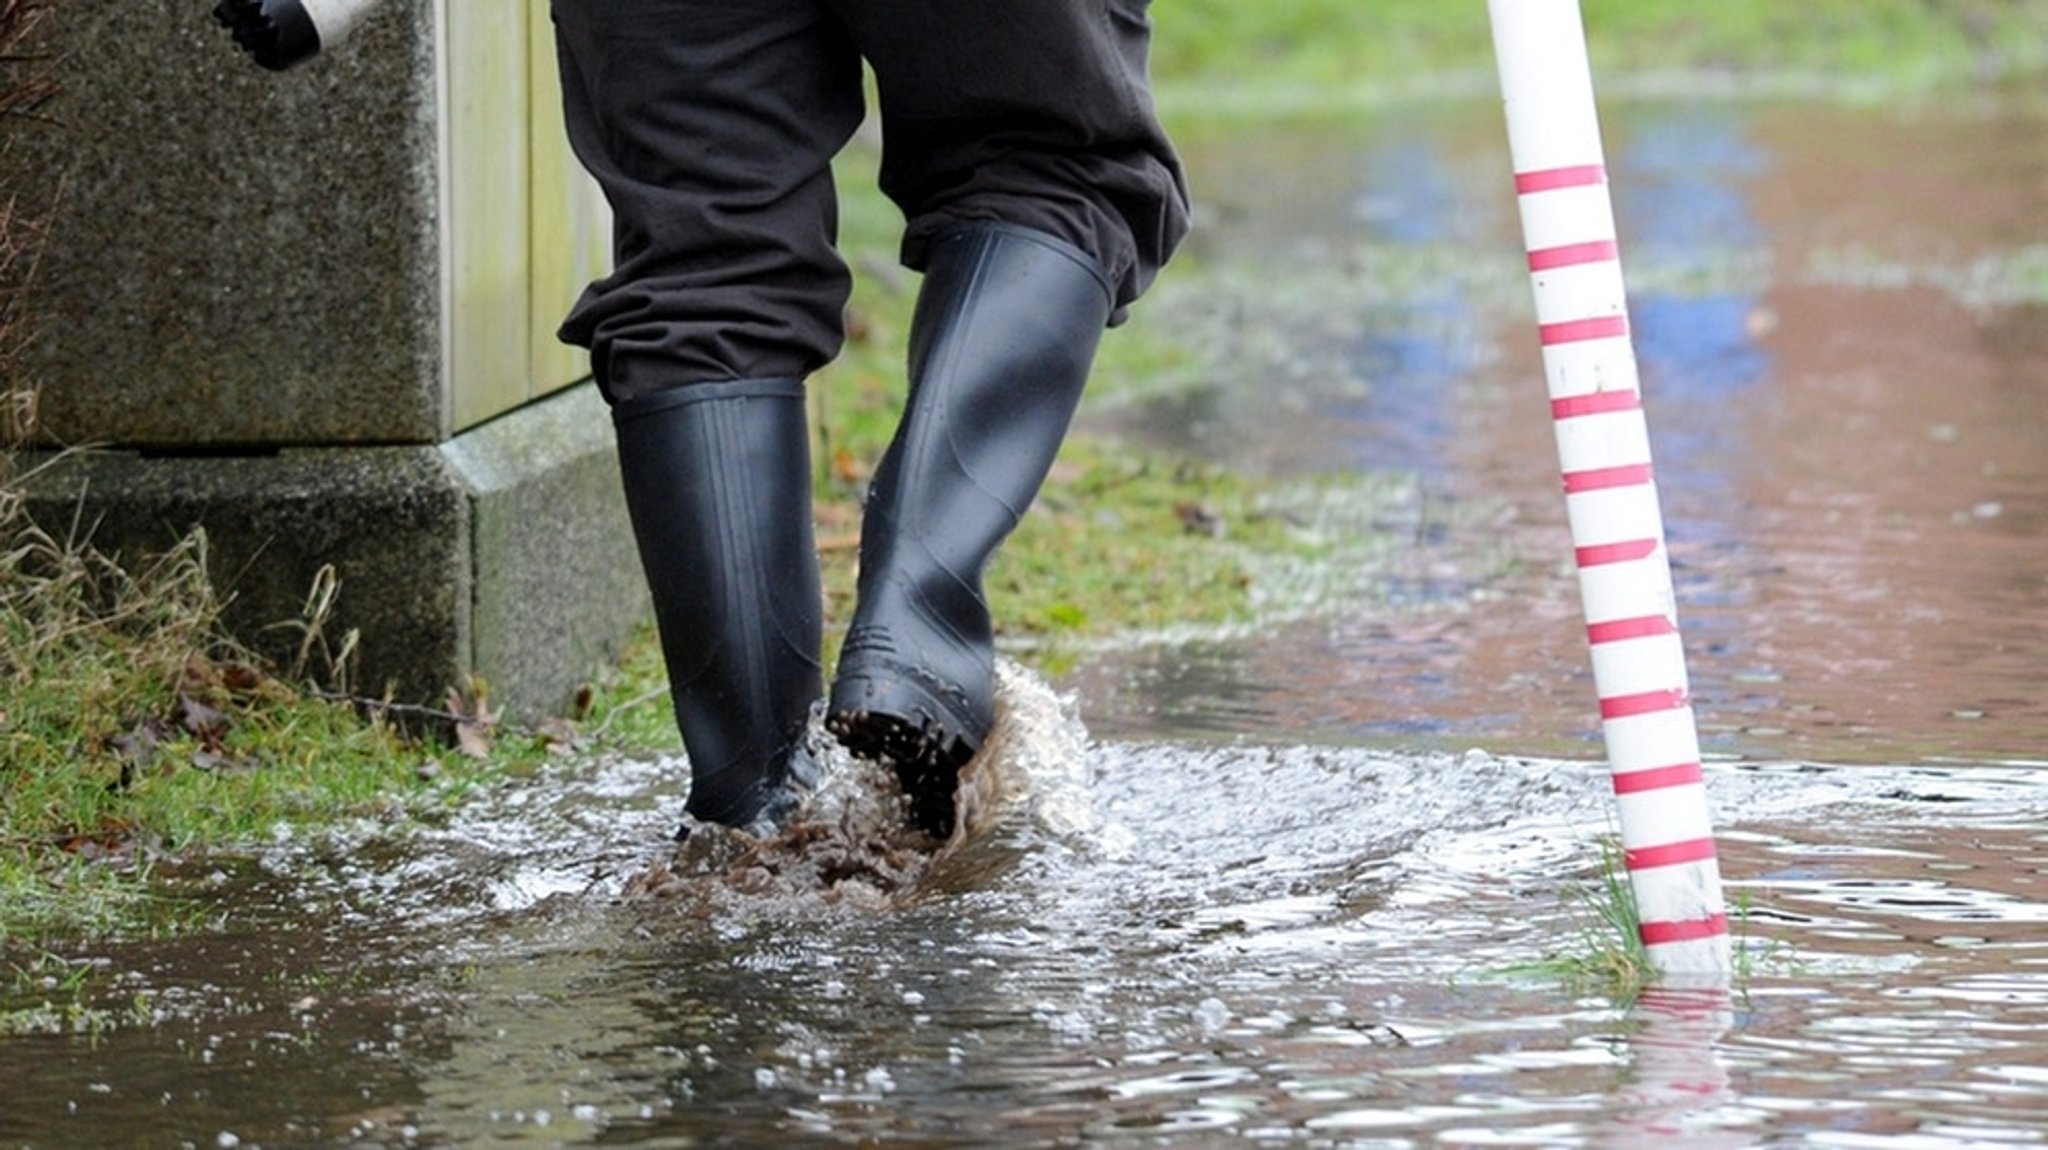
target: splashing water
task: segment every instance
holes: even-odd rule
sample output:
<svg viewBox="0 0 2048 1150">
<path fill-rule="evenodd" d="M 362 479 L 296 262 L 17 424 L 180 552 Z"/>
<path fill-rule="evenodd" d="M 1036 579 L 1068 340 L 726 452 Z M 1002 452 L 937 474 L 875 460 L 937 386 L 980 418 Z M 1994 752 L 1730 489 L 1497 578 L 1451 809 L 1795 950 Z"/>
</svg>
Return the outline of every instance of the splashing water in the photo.
<svg viewBox="0 0 2048 1150">
<path fill-rule="evenodd" d="M 933 890 L 983 883 L 1043 839 L 1100 845 L 1110 841 L 1094 814 L 1085 767 L 1086 734 L 1072 710 L 1042 681 L 1008 660 L 997 661 L 997 718 L 983 749 L 961 772 L 956 830 L 950 840 L 939 844 L 910 824 L 894 772 L 885 765 L 853 757 L 825 733 L 820 714 L 814 714 L 802 751 L 818 769 L 819 781 L 787 828 L 764 837 L 699 823 L 691 825 L 681 851 L 624 880 L 620 893 L 626 899 L 679 899 L 694 903 L 772 900 L 786 904 L 815 899 L 846 902 L 877 910 Z"/>
</svg>

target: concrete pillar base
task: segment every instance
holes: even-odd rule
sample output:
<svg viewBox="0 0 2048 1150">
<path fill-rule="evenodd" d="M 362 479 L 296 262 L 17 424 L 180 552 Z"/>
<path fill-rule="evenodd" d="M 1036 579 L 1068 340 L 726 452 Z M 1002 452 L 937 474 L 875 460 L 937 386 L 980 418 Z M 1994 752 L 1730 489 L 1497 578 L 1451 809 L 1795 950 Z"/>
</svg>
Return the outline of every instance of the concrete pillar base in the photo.
<svg viewBox="0 0 2048 1150">
<path fill-rule="evenodd" d="M 227 605 L 226 624 L 239 641 L 284 664 L 296 654 L 302 631 L 293 627 L 322 567 L 333 565 L 340 593 L 324 630 L 333 648 L 350 629 L 359 632 L 360 660 L 351 690 L 407 702 L 438 703 L 447 688 L 482 680 L 496 709 L 519 718 L 559 714 L 595 670 L 614 659 L 629 632 L 651 613 L 621 493 L 609 414 L 588 383 L 528 405 L 434 446 L 294 447 L 263 455 L 148 454 L 126 451 L 80 453 L 57 460 L 27 485 L 31 512 L 54 535 L 75 519 L 100 551 L 134 562 L 166 550 L 197 525 L 208 532 L 208 568 Z M 22 460 L 31 469 L 49 458 Z"/>
</svg>

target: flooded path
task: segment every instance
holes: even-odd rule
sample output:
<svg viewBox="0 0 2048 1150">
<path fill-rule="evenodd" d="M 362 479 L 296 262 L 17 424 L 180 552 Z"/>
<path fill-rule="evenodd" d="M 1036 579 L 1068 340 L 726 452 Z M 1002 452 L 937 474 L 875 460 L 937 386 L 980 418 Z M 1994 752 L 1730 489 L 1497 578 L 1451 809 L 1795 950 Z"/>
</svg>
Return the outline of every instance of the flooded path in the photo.
<svg viewBox="0 0 2048 1150">
<path fill-rule="evenodd" d="M 1090 771 L 1033 780 L 1034 795 L 942 868 L 917 896 L 888 906 L 812 893 L 634 900 L 625 893 L 669 824 L 673 782 L 661 763 L 586 763 L 538 788 L 501 794 L 401 852 L 359 857 L 296 843 L 224 883 L 236 911 L 217 938 L 116 948 L 100 956 L 153 1020 L 98 1039 L 27 1038 L 0 1044 L 8 1086 L 0 1144 L 42 1146 L 861 1145 L 1033 1147 L 1328 1146 L 1967 1146 L 2031 1144 L 2048 1109 L 2048 898 L 2048 789 L 2034 770 L 1727 768 L 1711 779 L 1717 799 L 1742 811 L 1722 839 L 1727 868 L 1752 904 L 1743 934 L 1757 966 L 1739 989 L 1661 987 L 1631 1006 L 1525 967 L 1578 945 L 1588 912 L 1571 887 L 1593 880 L 1607 815 L 1598 770 L 1579 762 L 1321 749 L 1082 744 L 1049 691 L 1012 683 L 1005 718 L 1031 746 L 1065 748 Z M 265 886 L 267 871 L 328 876 Z"/>
<path fill-rule="evenodd" d="M 1368 122 L 1187 137 L 1210 219 L 1190 270 L 1146 318 L 1184 325 L 1229 371 L 1156 395 L 1101 393 L 1086 419 L 1279 474 L 1371 468 L 1414 476 L 1384 516 L 1409 539 L 1322 618 L 1091 656 L 1058 689 L 1010 674 L 996 770 L 1022 797 L 905 896 L 860 883 L 742 895 L 664 858 L 677 800 L 673 763 L 569 763 L 414 837 L 279 843 L 263 858 L 191 877 L 222 923 L 205 937 L 94 950 L 121 1026 L 106 1034 L 0 1040 L 0 1146 L 1714 1147 L 2010 1147 L 2048 1143 L 2048 387 L 2048 113 L 1988 104 L 1931 110 L 1627 102 L 1610 115 L 1609 144 L 1645 384 L 1727 875 L 1748 969 L 1734 991 L 1669 985 L 1626 1004 L 1534 965 L 1583 954 L 1609 814 L 1547 423 L 1493 108 L 1390 109 Z M 657 898 L 637 894 L 665 866 L 682 868 Z"/>
<path fill-rule="evenodd" d="M 2048 132 L 2039 120 L 1990 106 L 1947 112 L 1706 104 L 1617 108 L 1607 142 L 1639 359 L 1697 701 L 1710 753 L 1861 763 L 2042 755 L 2048 743 L 2048 199 Z M 1377 123 L 1351 151 L 1331 146 L 1327 125 L 1263 133 L 1260 146 L 1190 141 L 1217 215 L 1203 239 L 1207 280 L 1175 285 L 1175 305 L 1204 317 L 1238 377 L 1097 413 L 1120 431 L 1277 473 L 1387 467 L 1417 474 L 1415 549 L 1381 586 L 1388 596 L 1270 639 L 1161 650 L 1134 668 L 1115 658 L 1079 681 L 1097 732 L 1170 737 L 1192 726 L 1291 738 L 1599 754 L 1583 635 L 1537 355 L 1496 125 L 1464 108 Z"/>
</svg>

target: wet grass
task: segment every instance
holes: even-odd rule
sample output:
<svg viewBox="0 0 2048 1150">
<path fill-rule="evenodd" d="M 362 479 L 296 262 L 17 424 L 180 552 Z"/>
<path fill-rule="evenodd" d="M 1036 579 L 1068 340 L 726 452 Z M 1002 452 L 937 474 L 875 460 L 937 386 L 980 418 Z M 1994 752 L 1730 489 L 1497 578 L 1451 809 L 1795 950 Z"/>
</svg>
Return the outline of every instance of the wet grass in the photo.
<svg viewBox="0 0 2048 1150">
<path fill-rule="evenodd" d="M 1539 967 L 1568 986 L 1603 992 L 1619 1002 L 1633 1002 L 1657 975 L 1640 933 L 1641 919 L 1625 865 L 1624 850 L 1617 835 L 1600 840 L 1600 869 L 1590 880 L 1567 887 L 1565 898 L 1578 910 L 1575 944 Z"/>
<path fill-rule="evenodd" d="M 1559 985 L 1574 993 L 1597 993 L 1625 1006 L 1633 1003 L 1662 977 L 1641 938 L 1641 919 L 1625 861 L 1625 853 L 1619 834 L 1609 834 L 1598 840 L 1599 864 L 1592 876 L 1567 884 L 1560 895 L 1574 921 L 1569 942 L 1543 958 L 1499 970 L 1499 977 Z M 1730 989 L 1740 993 L 1764 973 L 1795 970 L 1797 962 L 1778 941 L 1754 937 L 1748 892 L 1738 892 L 1729 907 L 1730 969 L 1725 973 Z"/>
<path fill-rule="evenodd" d="M 390 723 L 320 696 L 295 676 L 262 666 L 225 636 L 205 566 L 203 534 L 130 569 L 81 541 L 55 538 L 15 510 L 1 527 L 8 545 L 0 578 L 0 760 L 7 768 L 0 780 L 0 943 L 26 937 L 177 928 L 176 907 L 156 897 L 148 880 L 154 868 L 194 850 L 253 845 L 294 827 L 422 809 L 457 799 L 476 771 L 458 752 L 411 738 Z"/>
<path fill-rule="evenodd" d="M 1542 956 L 1475 972 L 1477 979 L 1559 987 L 1573 995 L 1598 994 L 1624 1007 L 1633 1003 L 1659 977 L 1640 935 L 1640 917 L 1625 868 L 1619 835 L 1609 834 L 1598 841 L 1600 861 L 1593 875 L 1564 884 L 1558 897 L 1571 921 L 1569 931 L 1558 946 Z"/>
<path fill-rule="evenodd" d="M 0 976 L 0 1038 L 30 1035 L 79 1035 L 94 1037 L 127 1027 L 148 1025 L 155 1016 L 147 1000 L 138 998 L 122 1006 L 99 1002 L 94 983 L 96 968 L 91 962 L 73 961 L 51 952 L 29 953 L 10 964 Z"/>
<path fill-rule="evenodd" d="M 1961 305 L 1977 310 L 2048 304 L 2048 244 L 2032 244 L 2005 251 L 1982 254 L 1964 262 L 1936 262 L 1900 259 L 1863 247 L 1824 248 L 1813 252 L 1802 275 L 1809 282 L 1845 286 L 1865 290 L 1900 290 L 1925 287 L 1941 291 Z"/>
</svg>

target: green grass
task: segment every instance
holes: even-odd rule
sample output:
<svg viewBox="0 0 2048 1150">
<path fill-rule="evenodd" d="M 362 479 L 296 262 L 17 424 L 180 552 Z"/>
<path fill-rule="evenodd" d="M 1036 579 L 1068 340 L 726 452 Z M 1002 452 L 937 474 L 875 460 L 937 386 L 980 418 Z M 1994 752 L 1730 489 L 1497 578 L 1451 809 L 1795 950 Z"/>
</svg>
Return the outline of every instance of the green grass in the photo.
<svg viewBox="0 0 2048 1150">
<path fill-rule="evenodd" d="M 94 966 L 47 953 L 29 953 L 0 969 L 0 1038 L 35 1034 L 96 1036 L 129 1025 L 148 1025 L 154 1013 L 146 999 L 138 997 L 123 1007 L 112 1007 L 92 1001 Z"/>
<path fill-rule="evenodd" d="M 1574 918 L 1570 941 L 1539 960 L 1507 967 L 1499 972 L 1500 977 L 1558 983 L 1572 993 L 1600 993 L 1625 1006 L 1632 1003 L 1660 978 L 1640 933 L 1641 920 L 1619 836 L 1610 834 L 1598 840 L 1599 867 L 1589 878 L 1567 884 L 1561 896 Z M 1730 968 L 1726 973 L 1730 989 L 1741 992 L 1764 973 L 1797 970 L 1798 963 L 1781 941 L 1753 939 L 1749 892 L 1740 892 L 1730 907 Z"/>
<path fill-rule="evenodd" d="M 1647 949 L 1640 936 L 1640 918 L 1618 835 L 1609 835 L 1599 840 L 1600 863 L 1592 877 L 1567 884 L 1560 895 L 1573 917 L 1572 935 L 1567 943 L 1541 958 L 1490 972 L 1491 977 L 1558 984 L 1572 994 L 1601 994 L 1624 1006 L 1632 1004 L 1658 977 Z"/>
<path fill-rule="evenodd" d="M 196 850 L 228 850 L 266 841 L 276 830 L 430 807 L 456 797 L 478 769 L 449 750 L 412 739 L 393 727 L 259 666 L 220 632 L 218 604 L 205 574 L 203 534 L 130 571 L 81 543 L 57 540 L 17 514 L 0 525 L 8 545 L 0 581 L 0 900 L 0 943 L 52 934 L 164 929 L 176 923 L 175 908 L 152 894 L 151 871 Z"/>
<path fill-rule="evenodd" d="M 1792 72 L 1920 86 L 2036 72 L 2048 63 L 2048 3 L 2043 0 L 1814 0 L 1799 4 L 1762 2 L 1702 4 L 1670 0 L 1582 0 L 1581 9 L 1596 73 L 1634 73 L 1677 70 L 1748 76 Z M 1320 91 L 1333 100 L 1354 92 L 1414 90 L 1475 77 L 1486 83 L 1493 65 L 1486 4 L 1414 0 L 1290 0 L 1286 4 L 1254 5 L 1218 0 L 1166 0 L 1154 6 L 1156 75 L 1170 102 L 1211 103 L 1217 95 L 1241 98 L 1248 92 Z"/>
<path fill-rule="evenodd" d="M 1602 987 L 1620 1001 L 1632 1001 L 1657 975 L 1641 933 L 1641 920 L 1620 840 L 1617 835 L 1600 840 L 1601 865 L 1597 874 L 1588 882 L 1568 888 L 1567 898 L 1580 907 L 1577 946 L 1556 958 L 1558 969 L 1567 983 L 1583 987 Z"/>
</svg>

